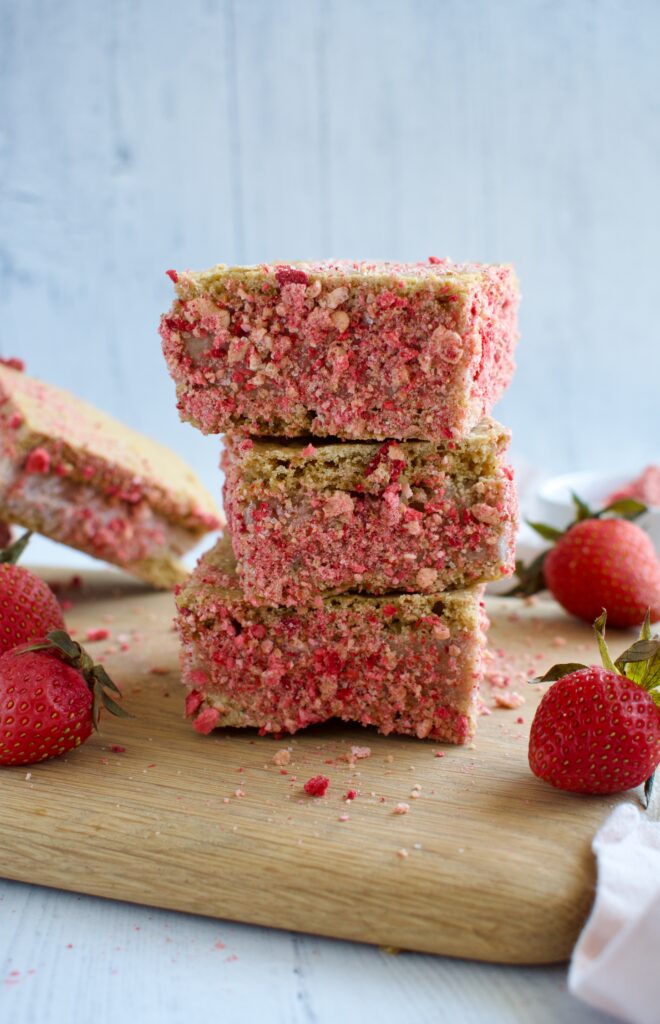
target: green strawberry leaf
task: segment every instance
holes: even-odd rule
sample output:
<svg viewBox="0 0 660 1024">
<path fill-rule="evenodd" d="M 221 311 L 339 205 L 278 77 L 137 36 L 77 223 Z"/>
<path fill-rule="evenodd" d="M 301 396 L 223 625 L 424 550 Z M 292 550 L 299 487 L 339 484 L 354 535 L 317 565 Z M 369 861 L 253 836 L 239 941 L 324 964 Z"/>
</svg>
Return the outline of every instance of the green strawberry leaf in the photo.
<svg viewBox="0 0 660 1024">
<path fill-rule="evenodd" d="M 93 667 L 92 672 L 95 682 L 121 696 L 121 692 L 101 664 Z"/>
<path fill-rule="evenodd" d="M 647 506 L 641 502 L 631 498 L 626 498 L 615 501 L 604 508 L 598 513 L 599 517 L 608 513 L 612 513 L 621 518 L 627 519 L 633 521 L 647 511 Z"/>
<path fill-rule="evenodd" d="M 129 713 L 115 702 L 103 689 L 100 697 L 104 706 L 114 715 L 118 717 L 129 718 L 131 717 Z"/>
<path fill-rule="evenodd" d="M 549 541 L 553 541 L 556 540 L 563 535 L 563 531 L 549 525 L 538 522 L 527 520 L 527 524 L 543 538 Z"/>
<path fill-rule="evenodd" d="M 580 663 L 565 663 L 552 666 L 543 676 L 530 680 L 531 683 L 552 682 L 556 681 L 575 671 L 589 667 Z"/>
<path fill-rule="evenodd" d="M 638 640 L 620 655 L 616 660 L 616 666 L 623 671 L 626 676 L 646 690 L 651 691 L 660 684 L 656 659 L 660 650 L 660 636 L 651 636 L 650 617 L 650 608 L 645 617 Z"/>
<path fill-rule="evenodd" d="M 575 522 L 579 522 L 585 519 L 594 518 L 594 513 L 590 508 L 575 492 L 571 492 L 571 497 L 576 510 L 576 517 Z"/>
<path fill-rule="evenodd" d="M 647 664 L 642 684 L 645 690 L 652 693 L 655 700 L 654 690 L 660 686 L 660 647 Z"/>
<path fill-rule="evenodd" d="M 32 531 L 28 531 L 6 548 L 0 550 L 0 563 L 16 564 L 25 550 L 32 535 Z"/>
<path fill-rule="evenodd" d="M 604 608 L 602 613 L 595 621 L 593 626 L 596 636 L 603 666 L 609 671 L 619 675 L 623 674 L 616 666 L 610 655 L 605 638 L 605 633 L 607 613 Z"/>
<path fill-rule="evenodd" d="M 543 550 L 526 568 L 521 560 L 517 561 L 515 571 L 519 581 L 509 590 L 502 596 L 530 596 L 546 589 L 543 571 L 543 567 L 547 552 Z"/>
</svg>

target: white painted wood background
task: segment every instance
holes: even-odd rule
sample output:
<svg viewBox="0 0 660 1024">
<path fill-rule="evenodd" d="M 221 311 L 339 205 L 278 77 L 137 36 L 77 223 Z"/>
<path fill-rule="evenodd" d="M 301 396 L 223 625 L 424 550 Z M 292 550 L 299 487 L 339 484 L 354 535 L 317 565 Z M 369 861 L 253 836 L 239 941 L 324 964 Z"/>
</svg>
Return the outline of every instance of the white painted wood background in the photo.
<svg viewBox="0 0 660 1024">
<path fill-rule="evenodd" d="M 406 1024 L 569 1024 L 613 1024 L 613 1019 L 578 1002 L 567 993 L 563 967 L 503 967 L 408 953 L 393 956 L 376 948 L 139 907 L 0 881 L 0 1019 L 7 1024 L 166 1024 Z"/>
<path fill-rule="evenodd" d="M 415 259 L 433 254 L 516 263 L 524 292 L 518 375 L 498 414 L 513 427 L 517 454 L 548 470 L 639 464 L 660 457 L 658 283 L 660 224 L 660 4 L 651 0 L 221 0 L 0 0 L 0 76 L 2 191 L 0 223 L 0 352 L 24 355 L 32 371 L 74 389 L 185 454 L 215 490 L 218 444 L 177 423 L 172 388 L 162 362 L 156 330 L 158 315 L 171 301 L 165 268 L 335 255 Z"/>
</svg>

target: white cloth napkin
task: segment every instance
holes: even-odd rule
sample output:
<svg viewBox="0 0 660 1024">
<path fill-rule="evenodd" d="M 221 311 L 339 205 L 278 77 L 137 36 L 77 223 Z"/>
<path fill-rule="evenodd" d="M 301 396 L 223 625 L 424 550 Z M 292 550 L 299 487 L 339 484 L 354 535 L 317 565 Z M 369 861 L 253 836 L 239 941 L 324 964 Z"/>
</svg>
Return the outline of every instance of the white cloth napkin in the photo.
<svg viewBox="0 0 660 1024">
<path fill-rule="evenodd" d="M 598 874 L 596 897 L 590 916 L 575 947 L 569 971 L 568 984 L 571 992 L 591 1005 L 632 1024 L 660 1024 L 660 823 L 648 821 L 632 802 L 618 806 L 595 836 L 592 847 L 597 858 Z"/>
</svg>

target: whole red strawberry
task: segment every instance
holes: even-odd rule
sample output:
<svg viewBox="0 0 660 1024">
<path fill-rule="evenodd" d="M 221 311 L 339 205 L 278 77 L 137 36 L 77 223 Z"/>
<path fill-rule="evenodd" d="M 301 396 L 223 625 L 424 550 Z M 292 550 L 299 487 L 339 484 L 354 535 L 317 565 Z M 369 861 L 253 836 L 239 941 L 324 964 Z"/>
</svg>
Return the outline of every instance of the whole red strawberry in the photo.
<svg viewBox="0 0 660 1024">
<path fill-rule="evenodd" d="M 98 724 L 101 705 L 116 715 L 126 716 L 126 712 L 117 705 L 106 691 L 119 692 L 102 667 L 94 664 L 88 654 L 63 631 L 55 629 L 44 641 L 8 652 L 0 656 L 0 765 L 27 765 L 66 753 L 87 740 Z"/>
<path fill-rule="evenodd" d="M 0 655 L 30 641 L 41 638 L 50 630 L 63 628 L 65 624 L 61 608 L 54 594 L 45 582 L 27 569 L 14 564 L 25 548 L 30 536 L 28 532 L 12 545 L 0 552 Z"/>
<path fill-rule="evenodd" d="M 548 553 L 543 570 L 547 586 L 557 601 L 569 612 L 588 621 L 593 621 L 603 607 L 607 608 L 609 622 L 615 627 L 626 628 L 640 624 L 649 608 L 651 621 L 660 619 L 660 567 L 652 541 L 646 533 L 634 523 L 623 519 L 585 519 L 571 527 Z"/>
<path fill-rule="evenodd" d="M 591 623 L 605 607 L 611 626 L 626 628 L 640 624 L 648 611 L 652 622 L 660 618 L 660 564 L 650 537 L 630 519 L 645 510 L 645 506 L 630 499 L 619 500 L 600 512 L 593 512 L 575 497 L 578 519 L 563 532 L 537 523 L 529 524 L 546 539 L 554 541 L 554 547 L 543 553 L 527 568 L 516 566 L 520 582 L 510 593 L 529 595 L 547 586 L 555 599 L 570 613 Z M 611 518 L 622 513 L 628 518 Z"/>
<path fill-rule="evenodd" d="M 594 794 L 618 793 L 645 783 L 649 794 L 653 775 L 660 759 L 660 637 L 651 638 L 648 617 L 639 639 L 613 663 L 604 640 L 605 618 L 605 613 L 594 623 L 605 666 L 557 665 L 542 680 L 557 680 L 540 701 L 532 724 L 529 742 L 529 765 L 536 776 L 563 790 Z"/>
</svg>

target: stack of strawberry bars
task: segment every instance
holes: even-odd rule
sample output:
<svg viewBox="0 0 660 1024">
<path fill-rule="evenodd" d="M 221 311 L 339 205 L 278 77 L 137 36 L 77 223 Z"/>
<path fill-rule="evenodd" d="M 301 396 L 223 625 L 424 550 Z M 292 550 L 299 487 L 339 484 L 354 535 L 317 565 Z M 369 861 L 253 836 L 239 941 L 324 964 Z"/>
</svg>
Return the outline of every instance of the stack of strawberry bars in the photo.
<svg viewBox="0 0 660 1024">
<path fill-rule="evenodd" d="M 335 717 L 396 732 L 460 743 L 472 737 L 485 637 L 482 585 L 512 572 L 516 513 L 515 490 L 505 456 L 509 433 L 487 415 L 512 377 L 518 288 L 511 267 L 461 264 L 434 258 L 423 264 L 329 262 L 215 268 L 204 273 L 171 273 L 178 297 L 161 324 L 164 353 L 176 385 L 180 415 L 207 433 L 226 432 L 223 462 L 229 535 L 203 557 L 177 597 L 187 712 L 201 733 L 219 726 L 252 726 L 264 733 L 290 732 Z"/>
</svg>

